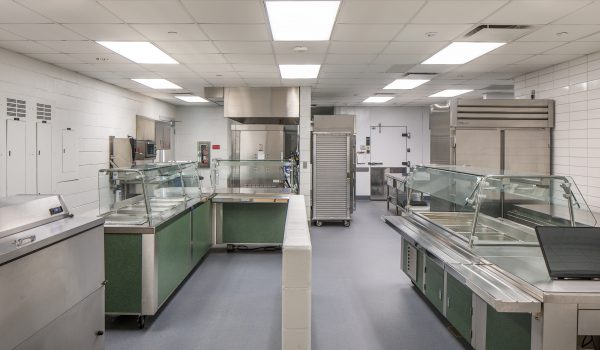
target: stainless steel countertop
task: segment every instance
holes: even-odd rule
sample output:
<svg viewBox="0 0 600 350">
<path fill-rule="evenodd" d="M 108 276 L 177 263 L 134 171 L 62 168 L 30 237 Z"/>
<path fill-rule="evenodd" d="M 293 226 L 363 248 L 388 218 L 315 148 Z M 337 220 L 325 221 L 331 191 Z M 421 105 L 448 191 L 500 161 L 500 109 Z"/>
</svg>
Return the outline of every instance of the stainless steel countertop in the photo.
<svg viewBox="0 0 600 350">
<path fill-rule="evenodd" d="M 217 190 L 217 195 L 213 198 L 213 202 L 220 203 L 284 203 L 289 201 L 290 196 L 294 195 L 290 188 L 241 188 L 237 189 L 233 189 Z"/>
<path fill-rule="evenodd" d="M 45 247 L 103 224 L 104 219 L 99 217 L 79 216 L 76 215 L 52 222 L 1 238 L 0 241 L 0 265 Z M 19 248 L 15 242 L 20 239 L 24 239 L 23 243 Z M 30 242 L 31 235 L 35 237 L 34 241 Z"/>
<path fill-rule="evenodd" d="M 429 225 L 416 220 L 410 216 L 387 216 L 383 219 L 398 231 L 410 242 L 425 249 L 443 263 L 447 271 L 467 285 L 479 296 L 499 311 L 514 312 L 536 312 L 541 310 L 541 302 L 600 303 L 600 281 L 578 280 L 553 280 L 549 277 L 540 248 L 536 246 L 475 246 L 471 251 L 454 236 L 433 224 Z"/>
</svg>

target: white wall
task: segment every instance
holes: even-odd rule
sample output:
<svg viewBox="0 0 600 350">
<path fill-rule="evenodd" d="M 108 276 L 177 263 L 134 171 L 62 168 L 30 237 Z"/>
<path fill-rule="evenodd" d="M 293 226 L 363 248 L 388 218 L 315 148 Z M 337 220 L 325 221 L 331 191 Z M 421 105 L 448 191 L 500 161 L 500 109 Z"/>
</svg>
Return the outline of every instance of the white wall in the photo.
<svg viewBox="0 0 600 350">
<path fill-rule="evenodd" d="M 515 78 L 515 98 L 529 98 L 531 90 L 536 90 L 536 97 L 542 99 L 554 99 L 556 104 L 556 124 L 553 134 L 553 173 L 572 176 L 585 197 L 593 211 L 600 212 L 600 52 Z"/>
<path fill-rule="evenodd" d="M 211 150 L 211 161 L 216 158 L 225 159 L 229 159 L 229 148 L 230 144 L 229 135 L 230 124 L 229 120 L 224 117 L 223 107 L 214 105 L 209 106 L 179 106 L 176 110 L 176 120 L 181 122 L 176 123 L 175 128 L 175 160 L 184 161 L 188 160 L 197 161 L 197 141 L 209 141 L 213 145 L 220 144 L 220 150 Z M 202 186 L 210 186 L 210 169 L 201 169 L 201 174 L 205 179 Z"/>
<path fill-rule="evenodd" d="M 430 150 L 429 113 L 427 108 L 419 107 L 335 107 L 335 114 L 351 114 L 356 115 L 357 138 L 357 150 L 361 145 L 365 145 L 366 137 L 370 136 L 370 127 L 378 125 L 380 122 L 382 126 L 406 126 L 411 137 L 408 141 L 408 146 L 411 150 L 407 156 L 408 160 L 413 164 L 425 164 L 429 163 L 430 155 Z M 367 172 L 357 172 L 357 195 L 362 196 L 368 196 L 370 193 L 370 174 Z M 392 155 L 397 151 L 391 148 L 386 151 Z M 368 165 L 358 165 L 358 167 L 368 167 Z M 364 161 L 369 161 L 367 157 Z"/>
<path fill-rule="evenodd" d="M 0 196 L 4 196 L 6 183 L 6 98 L 19 98 L 27 101 L 27 168 L 26 177 L 28 193 L 35 193 L 36 189 L 35 131 L 36 127 L 35 107 L 38 102 L 52 105 L 53 111 L 52 122 L 53 138 L 52 169 L 46 169 L 47 175 L 52 177 L 53 192 L 63 194 L 69 208 L 75 213 L 98 210 L 97 171 L 108 166 L 108 139 L 110 135 L 120 137 L 135 136 L 135 115 L 142 115 L 153 119 L 174 117 L 175 111 L 174 106 L 91 78 L 5 50 L 0 49 L 0 108 L 2 119 L 0 126 Z M 61 147 L 60 140 L 61 130 L 71 127 L 78 137 L 79 161 L 77 180 L 64 182 L 61 177 Z"/>
</svg>

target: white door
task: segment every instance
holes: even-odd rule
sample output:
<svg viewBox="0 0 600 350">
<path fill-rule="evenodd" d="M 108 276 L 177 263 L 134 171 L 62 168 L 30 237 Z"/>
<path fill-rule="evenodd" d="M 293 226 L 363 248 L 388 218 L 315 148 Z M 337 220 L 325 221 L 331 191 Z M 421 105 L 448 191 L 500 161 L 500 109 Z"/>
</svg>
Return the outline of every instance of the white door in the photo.
<svg viewBox="0 0 600 350">
<path fill-rule="evenodd" d="M 389 173 L 400 172 L 402 167 L 406 167 L 407 157 L 407 138 L 402 135 L 407 133 L 407 126 L 384 126 L 379 125 L 370 127 L 370 160 L 369 164 L 370 172 L 370 196 L 371 200 L 385 200 L 385 174 Z"/>
<path fill-rule="evenodd" d="M 71 129 L 63 129 L 62 132 L 62 171 L 64 175 L 69 174 L 68 178 L 62 180 L 71 180 L 77 178 L 78 162 L 78 153 L 77 140 L 75 132 Z"/>
<path fill-rule="evenodd" d="M 36 169 L 37 173 L 36 177 L 37 185 L 37 194 L 48 194 L 52 193 L 52 128 L 50 124 L 44 123 L 36 123 Z"/>
<path fill-rule="evenodd" d="M 7 160 L 6 169 L 7 173 L 6 182 L 6 192 L 7 196 L 26 193 L 26 178 L 25 174 L 26 170 L 26 125 L 25 121 L 13 120 L 7 120 L 6 132 Z"/>
<path fill-rule="evenodd" d="M 459 166 L 470 166 L 491 171 L 498 171 L 501 167 L 501 134 L 499 130 L 491 129 L 458 129 L 455 135 L 455 164 Z"/>
</svg>

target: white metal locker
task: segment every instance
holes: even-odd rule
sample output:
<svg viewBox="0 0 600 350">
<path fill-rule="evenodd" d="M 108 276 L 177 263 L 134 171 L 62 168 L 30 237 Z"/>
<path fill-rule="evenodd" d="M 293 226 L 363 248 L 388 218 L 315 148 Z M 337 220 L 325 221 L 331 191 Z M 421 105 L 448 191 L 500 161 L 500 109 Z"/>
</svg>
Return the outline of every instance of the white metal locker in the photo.
<svg viewBox="0 0 600 350">
<path fill-rule="evenodd" d="M 12 120 L 8 119 L 6 126 L 6 195 L 9 196 L 17 194 L 22 194 L 26 193 L 26 122 L 19 120 Z"/>
<path fill-rule="evenodd" d="M 36 167 L 37 175 L 36 173 L 37 193 L 40 194 L 48 194 L 52 193 L 52 128 L 50 124 L 44 123 L 36 123 Z"/>
</svg>

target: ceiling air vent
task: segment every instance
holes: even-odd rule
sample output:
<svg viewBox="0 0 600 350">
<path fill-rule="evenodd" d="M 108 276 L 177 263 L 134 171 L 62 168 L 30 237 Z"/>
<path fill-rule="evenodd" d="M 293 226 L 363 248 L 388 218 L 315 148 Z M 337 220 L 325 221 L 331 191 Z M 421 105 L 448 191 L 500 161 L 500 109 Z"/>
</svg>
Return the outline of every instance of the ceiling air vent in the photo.
<svg viewBox="0 0 600 350">
<path fill-rule="evenodd" d="M 51 105 L 37 103 L 36 113 L 38 121 L 39 120 L 44 120 L 48 121 L 51 120 L 52 113 L 52 109 Z"/>
<path fill-rule="evenodd" d="M 9 98 L 6 99 L 7 104 L 7 108 L 6 112 L 8 117 L 19 118 L 25 118 L 26 116 L 26 101 L 17 99 Z"/>
<path fill-rule="evenodd" d="M 527 25 L 498 25 L 484 24 L 476 27 L 467 33 L 464 37 L 474 41 L 484 41 L 507 42 L 515 40 L 527 34 L 533 30 L 533 26 Z"/>
</svg>

